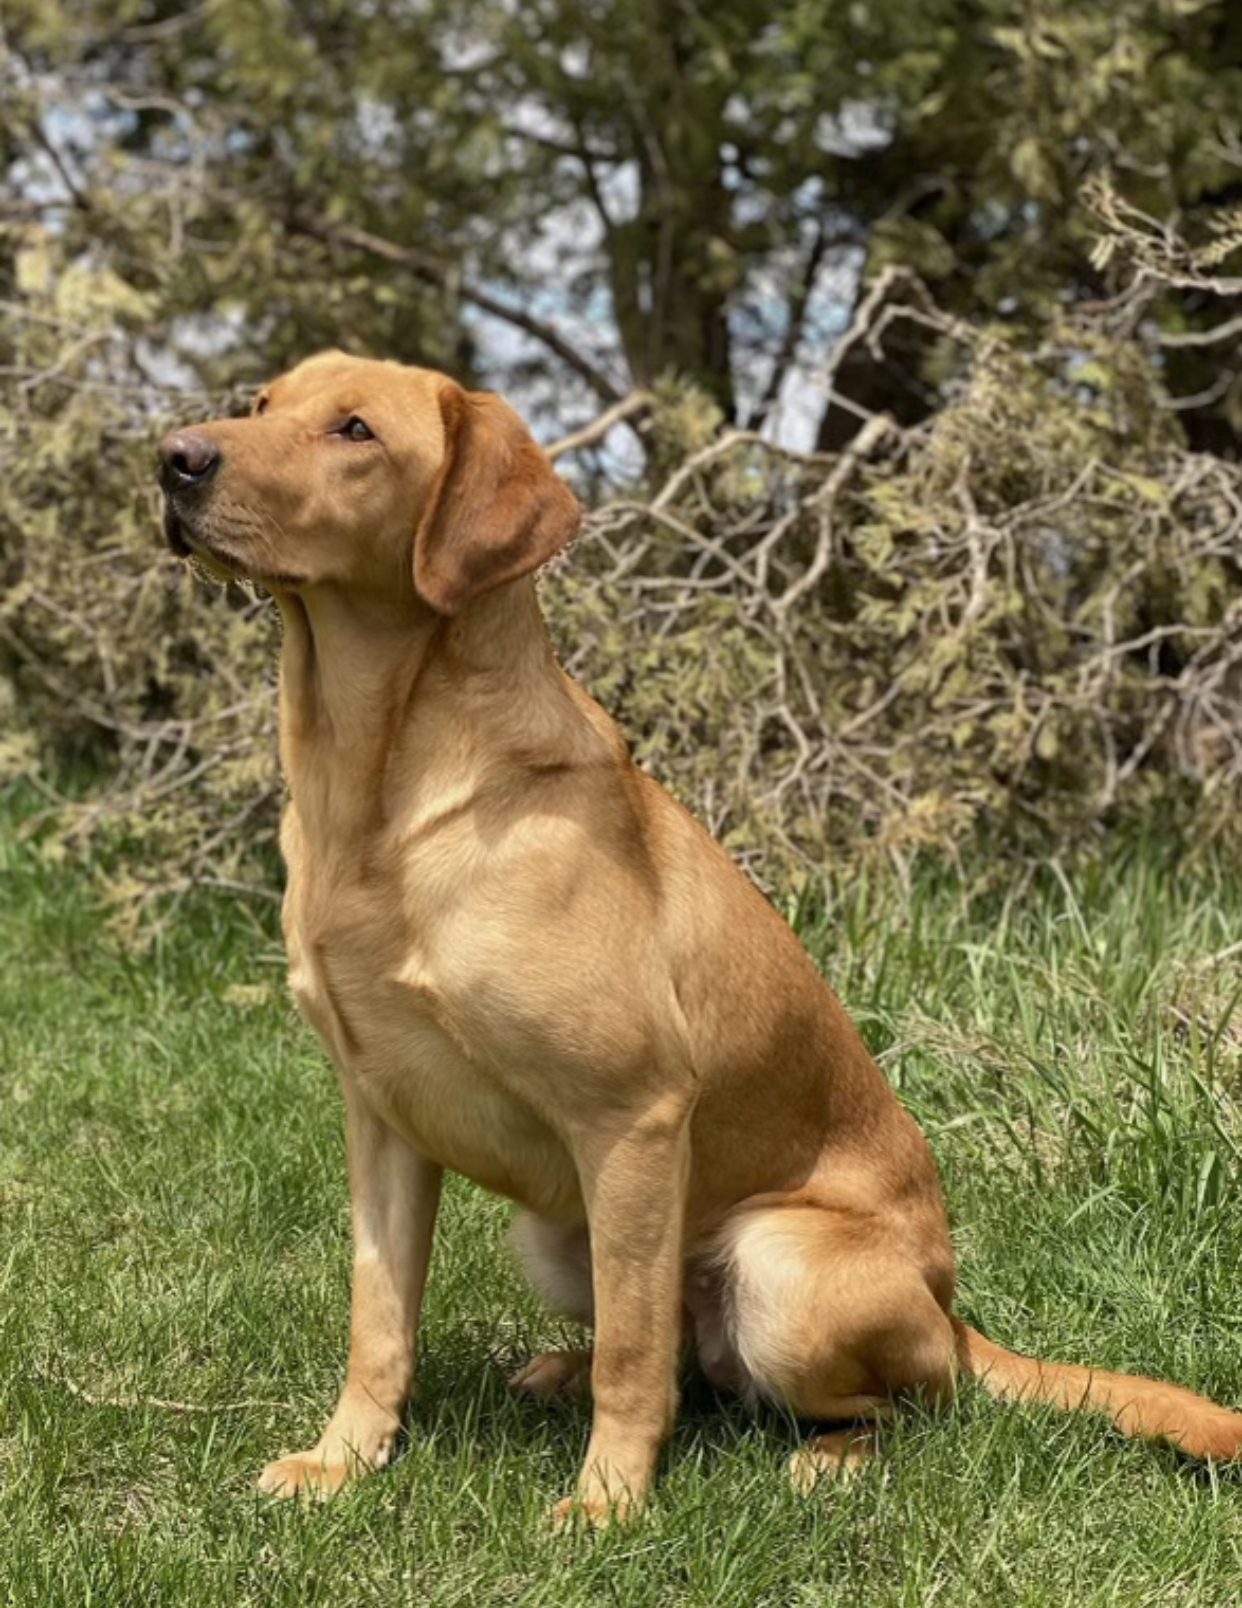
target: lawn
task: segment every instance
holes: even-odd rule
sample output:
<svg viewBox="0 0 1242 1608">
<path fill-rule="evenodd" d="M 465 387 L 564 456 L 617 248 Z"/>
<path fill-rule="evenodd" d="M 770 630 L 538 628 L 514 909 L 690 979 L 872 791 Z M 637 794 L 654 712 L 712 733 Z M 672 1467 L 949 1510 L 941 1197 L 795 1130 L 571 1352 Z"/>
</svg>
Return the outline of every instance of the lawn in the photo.
<svg viewBox="0 0 1242 1608">
<path fill-rule="evenodd" d="M 783 1475 L 798 1426 L 720 1402 L 691 1381 L 651 1510 L 625 1532 L 553 1536 L 542 1515 L 571 1485 L 588 1426 L 581 1409 L 541 1409 L 508 1397 L 503 1367 L 565 1333 L 525 1292 L 502 1247 L 508 1208 L 460 1180 L 447 1191 L 422 1334 L 421 1395 L 396 1464 L 325 1507 L 276 1504 L 253 1493 L 264 1460 L 312 1441 L 333 1401 L 345 1352 L 349 1251 L 341 1118 L 334 1078 L 287 1002 L 271 910 L 208 897 L 182 909 L 147 953 L 108 940 L 84 873 L 45 857 L 17 830 L 28 803 L 9 800 L 0 831 L 0 1603 L 25 1605 L 442 1604 L 703 1604 L 724 1608 L 824 1604 L 1236 1604 L 1242 1596 L 1242 1476 L 1189 1466 L 1168 1449 L 1121 1440 L 1096 1418 L 994 1403 L 970 1389 L 951 1411 L 903 1416 L 865 1471 L 799 1498 Z M 1209 857 L 1179 866 L 1154 845 L 1130 844 L 1085 870 L 963 881 L 944 872 L 858 881 L 802 903 L 791 915 L 932 1140 L 942 1168 L 961 1257 L 961 1311 L 1001 1342 L 1050 1356 L 1155 1373 L 1242 1405 L 1242 964 L 1242 879 Z"/>
</svg>

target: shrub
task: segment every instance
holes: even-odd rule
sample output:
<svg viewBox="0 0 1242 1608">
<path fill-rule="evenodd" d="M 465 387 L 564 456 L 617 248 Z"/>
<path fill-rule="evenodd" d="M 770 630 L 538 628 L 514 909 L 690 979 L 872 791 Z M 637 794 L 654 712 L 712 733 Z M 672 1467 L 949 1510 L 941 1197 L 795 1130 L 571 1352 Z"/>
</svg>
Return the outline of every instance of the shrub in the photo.
<svg viewBox="0 0 1242 1608">
<path fill-rule="evenodd" d="M 1236 832 L 1242 791 L 1242 487 L 1231 463 L 1187 452 L 1155 366 L 1134 337 L 1105 323 L 1053 325 L 1036 347 L 1003 328 L 968 330 L 938 315 L 915 285 L 883 317 L 914 320 L 943 350 L 948 402 L 924 424 L 904 430 L 877 416 L 837 455 L 794 455 L 745 432 L 719 432 L 709 410 L 673 393 L 655 405 L 667 479 L 597 506 L 573 551 L 543 581 L 543 597 L 565 662 L 623 722 L 641 762 L 662 776 L 764 880 L 775 883 L 842 857 L 957 851 L 977 834 L 1020 852 L 1087 838 L 1126 818 L 1153 818 L 1202 836 Z M 268 887 L 279 786 L 274 740 L 275 612 L 249 592 L 209 587 L 161 551 L 152 446 L 168 401 L 111 333 L 106 294 L 63 306 L 63 288 L 27 290 L 22 316 L 9 322 L 8 409 L 0 417 L 0 679 L 7 708 L 0 762 L 42 785 L 56 811 L 55 845 L 116 844 L 110 889 L 121 910 L 141 911 L 151 890 L 176 891 L 200 881 Z M 91 784 L 58 794 L 67 767 Z"/>
</svg>

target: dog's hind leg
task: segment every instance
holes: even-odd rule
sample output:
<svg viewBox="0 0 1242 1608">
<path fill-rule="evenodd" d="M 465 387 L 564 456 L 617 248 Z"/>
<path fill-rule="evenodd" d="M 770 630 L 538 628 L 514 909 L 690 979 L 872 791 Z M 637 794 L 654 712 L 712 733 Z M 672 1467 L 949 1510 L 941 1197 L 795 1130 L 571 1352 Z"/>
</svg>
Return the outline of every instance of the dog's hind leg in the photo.
<svg viewBox="0 0 1242 1608">
<path fill-rule="evenodd" d="M 592 1269 L 589 1236 L 586 1224 L 559 1224 L 524 1210 L 517 1215 L 510 1233 L 510 1242 L 521 1262 L 532 1286 L 552 1310 L 588 1326 L 593 1318 Z M 517 1393 L 539 1399 L 559 1397 L 589 1398 L 592 1351 L 588 1347 L 572 1350 L 556 1350 L 537 1354 L 509 1377 L 509 1386 Z"/>
<path fill-rule="evenodd" d="M 874 1455 L 878 1446 L 878 1429 L 875 1423 L 862 1423 L 814 1436 L 792 1454 L 788 1466 L 790 1482 L 800 1495 L 809 1495 L 821 1478 L 849 1479 Z"/>
<path fill-rule="evenodd" d="M 935 1403 L 953 1395 L 956 1370 L 955 1336 L 946 1308 L 951 1289 L 951 1265 L 934 1254 L 923 1267 L 881 1217 L 801 1200 L 776 1205 L 769 1199 L 736 1212 L 717 1239 L 713 1258 L 720 1279 L 731 1364 L 745 1392 L 779 1403 L 803 1419 L 851 1424 L 851 1429 L 815 1438 L 796 1456 L 790 1469 L 796 1485 L 807 1489 L 821 1473 L 854 1465 L 874 1448 L 874 1426 L 892 1413 L 894 1397 L 913 1394 Z"/>
</svg>

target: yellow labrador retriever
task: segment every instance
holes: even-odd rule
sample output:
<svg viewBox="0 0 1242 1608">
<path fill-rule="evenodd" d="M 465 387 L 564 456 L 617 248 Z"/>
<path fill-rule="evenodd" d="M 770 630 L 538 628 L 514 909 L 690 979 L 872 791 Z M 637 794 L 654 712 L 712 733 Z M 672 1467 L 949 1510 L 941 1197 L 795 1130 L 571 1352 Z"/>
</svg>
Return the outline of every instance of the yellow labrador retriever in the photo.
<svg viewBox="0 0 1242 1608">
<path fill-rule="evenodd" d="M 341 1398 L 316 1446 L 271 1463 L 259 1482 L 268 1491 L 326 1490 L 389 1460 L 414 1380 L 416 1336 L 443 1168 L 452 1168 L 519 1203 L 516 1239 L 537 1288 L 560 1309 L 593 1326 L 594 1351 L 542 1355 L 515 1377 L 516 1388 L 542 1396 L 590 1385 L 594 1424 L 575 1495 L 559 1506 L 599 1521 L 642 1502 L 673 1419 L 683 1337 L 715 1384 L 780 1402 L 804 1418 L 873 1425 L 903 1392 L 946 1399 L 963 1373 L 996 1394 L 1104 1410 L 1127 1433 L 1164 1437 L 1193 1456 L 1226 1459 L 1242 1453 L 1242 1416 L 1165 1383 L 1017 1357 L 953 1318 L 954 1260 L 933 1158 L 840 1005 L 786 925 L 707 833 L 631 760 L 615 724 L 555 663 L 531 574 L 575 535 L 580 509 L 511 408 L 435 373 L 328 352 L 306 361 L 262 392 L 251 416 L 173 432 L 160 444 L 168 541 L 218 573 L 253 578 L 271 591 L 284 617 L 279 732 L 290 797 L 281 837 L 289 875 L 283 916 L 293 994 L 335 1063 L 344 1097 L 355 1248 L 349 1357 Z M 804 1478 L 848 1453 L 848 1434 L 812 1440 L 799 1465 Z"/>
</svg>

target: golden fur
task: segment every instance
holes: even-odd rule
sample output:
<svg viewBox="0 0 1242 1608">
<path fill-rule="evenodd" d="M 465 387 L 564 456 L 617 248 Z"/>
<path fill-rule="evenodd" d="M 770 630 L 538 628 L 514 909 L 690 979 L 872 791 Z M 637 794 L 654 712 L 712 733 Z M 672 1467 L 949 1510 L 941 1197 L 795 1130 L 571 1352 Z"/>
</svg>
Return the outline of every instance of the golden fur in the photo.
<svg viewBox="0 0 1242 1608">
<path fill-rule="evenodd" d="M 443 1168 L 452 1168 L 519 1203 L 515 1240 L 536 1284 L 557 1307 L 593 1324 L 594 1352 L 546 1354 L 521 1371 L 514 1386 L 540 1396 L 591 1384 L 594 1426 L 573 1502 L 593 1520 L 619 1514 L 643 1499 L 674 1416 L 682 1336 L 717 1385 L 778 1400 L 806 1418 L 875 1422 L 901 1392 L 945 1399 L 964 1370 L 998 1393 L 1103 1409 L 1127 1432 L 1163 1435 L 1196 1456 L 1233 1457 L 1242 1449 L 1242 1418 L 1173 1386 L 1017 1358 L 953 1319 L 954 1261 L 933 1159 L 843 1010 L 783 921 L 696 822 L 631 762 L 616 726 L 555 664 L 531 573 L 574 535 L 578 506 L 507 405 L 430 372 L 323 353 L 273 382 L 251 416 L 174 433 L 162 442 L 169 540 L 221 573 L 256 577 L 271 589 L 283 616 L 280 745 L 290 797 L 281 835 L 289 875 L 283 915 L 293 994 L 335 1063 L 344 1096 L 355 1247 L 350 1348 L 342 1397 L 316 1446 L 270 1464 L 260 1482 L 267 1491 L 326 1490 L 389 1459 L 414 1378 L 416 1333 Z M 799 1462 L 799 1480 L 866 1448 L 866 1429 L 819 1437 Z"/>
</svg>

